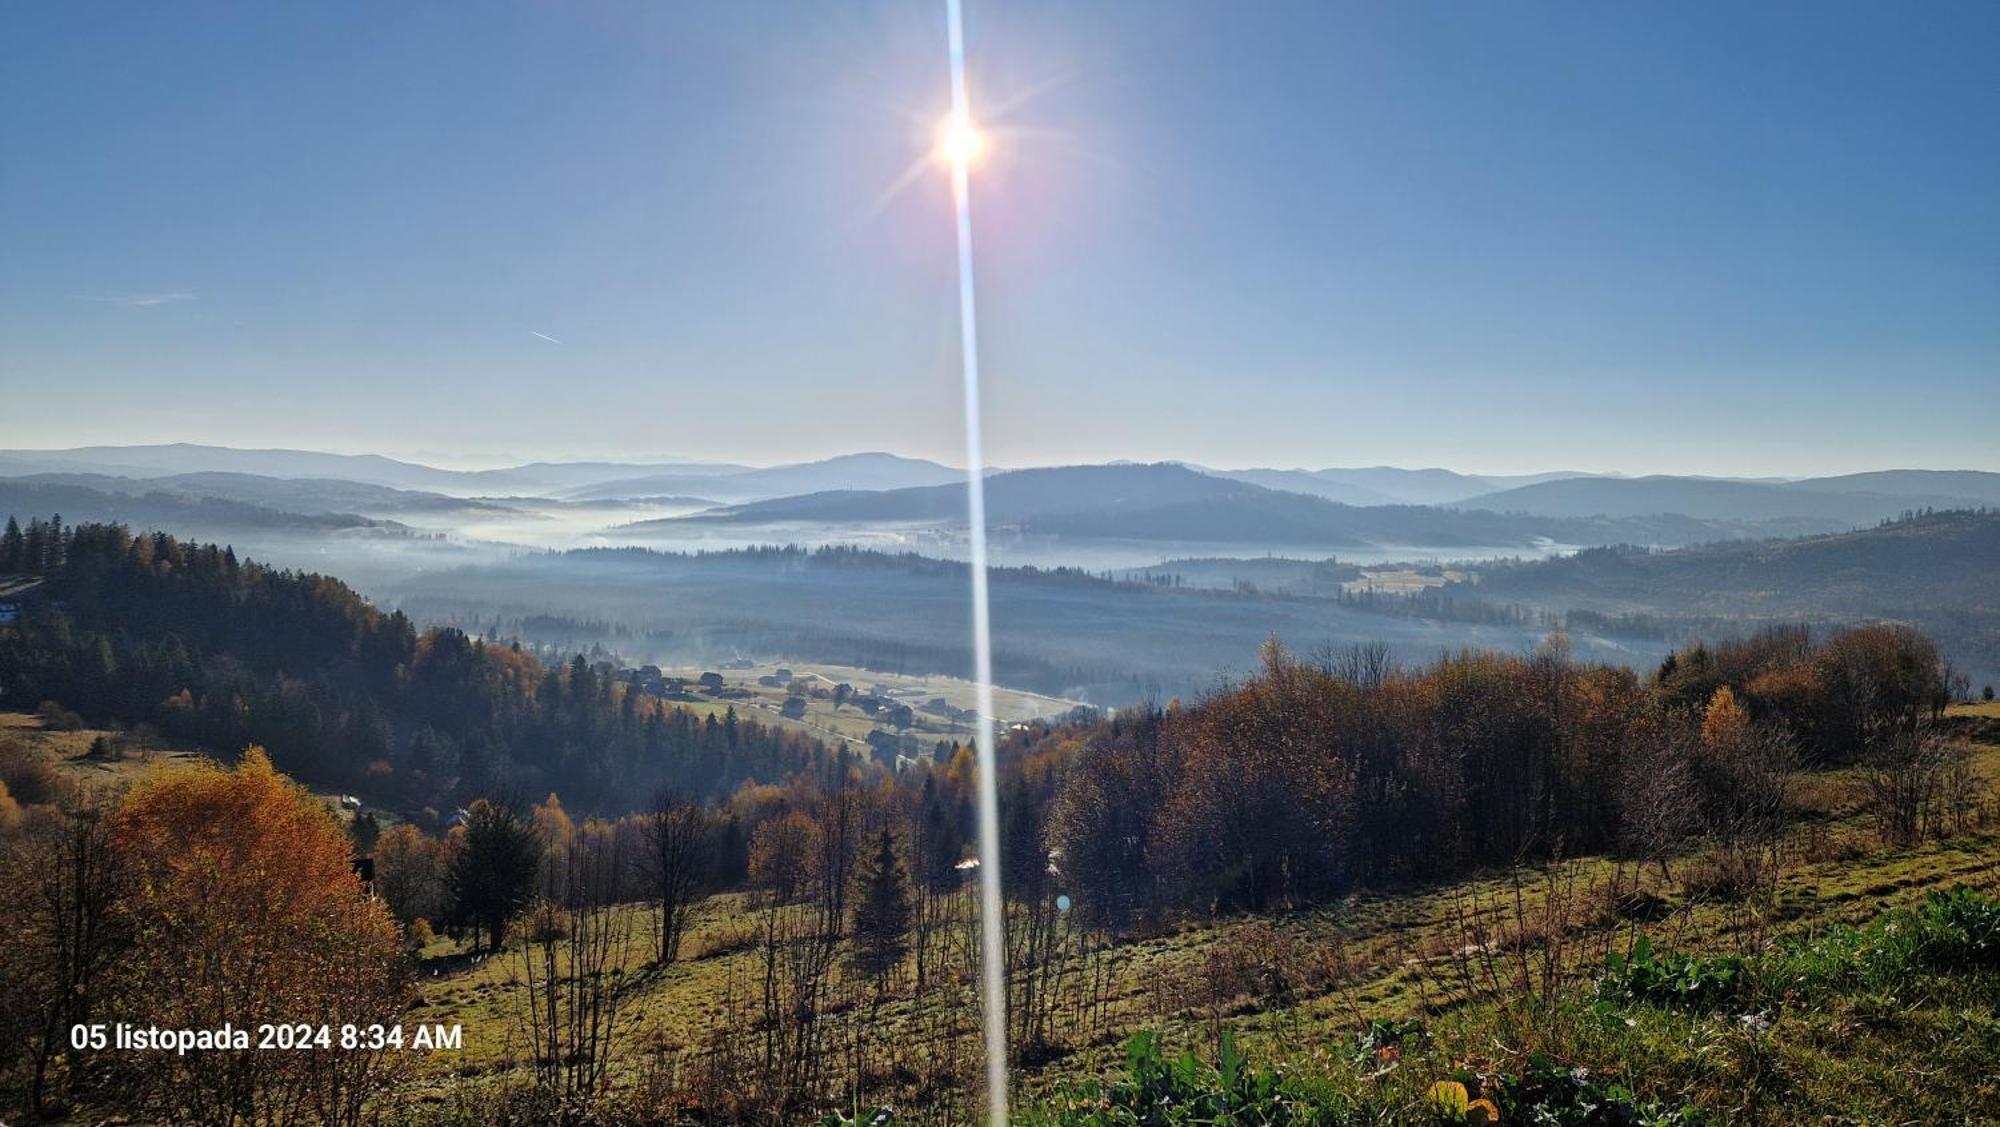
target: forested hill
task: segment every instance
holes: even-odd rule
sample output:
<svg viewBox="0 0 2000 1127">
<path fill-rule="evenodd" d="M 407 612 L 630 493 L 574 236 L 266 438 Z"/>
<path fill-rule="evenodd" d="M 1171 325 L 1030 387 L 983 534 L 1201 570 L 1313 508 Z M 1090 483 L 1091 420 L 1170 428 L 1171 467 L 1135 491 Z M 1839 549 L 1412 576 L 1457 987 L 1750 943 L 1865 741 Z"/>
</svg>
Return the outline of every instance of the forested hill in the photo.
<svg viewBox="0 0 2000 1127">
<path fill-rule="evenodd" d="M 1621 548 L 1598 549 L 1547 561 L 1481 568 L 1477 585 L 1464 590 L 1485 599 L 1572 610 L 1631 613 L 1844 623 L 1889 619 L 1918 625 L 1981 680 L 2000 676 L 2000 510 L 1964 510 L 1920 514 L 1859 531 L 1789 540 L 1713 544 L 1668 551 Z"/>
<path fill-rule="evenodd" d="M 269 532 L 407 534 L 408 529 L 391 521 L 371 520 L 350 512 L 315 511 L 310 513 L 272 507 L 243 499 L 214 495 L 215 491 L 191 491 L 128 481 L 113 489 L 105 482 L 87 483 L 85 479 L 45 480 L 0 478 L 0 514 L 62 513 L 74 520 L 204 530 L 253 530 Z"/>
<path fill-rule="evenodd" d="M 133 535 L 121 526 L 33 522 L 24 530 L 11 522 L 0 544 L 0 573 L 40 574 L 45 580 L 12 627 L 0 627 L 0 698 L 26 708 L 51 699 L 96 721 L 153 724 L 169 735 L 225 751 L 263 744 L 279 767 L 309 781 L 362 792 L 385 804 L 415 808 L 511 790 L 530 795 L 555 791 L 585 810 L 629 810 L 663 782 L 693 793 L 720 794 L 749 778 L 774 779 L 816 763 L 827 751 L 818 741 L 734 717 L 704 719 L 627 689 L 579 658 L 562 669 L 544 669 L 532 655 L 445 628 L 420 633 L 402 613 L 382 614 L 336 578 L 243 562 L 228 548 L 182 542 L 164 534 Z"/>
<path fill-rule="evenodd" d="M 1253 542 L 1340 547 L 1374 544 L 1455 547 L 1528 544 L 1542 539 L 1566 544 L 1647 543 L 1679 544 L 1742 536 L 1794 535 L 1849 527 L 1849 522 L 1809 518 L 1756 521 L 1694 519 L 1667 513 L 1621 517 L 1553 516 L 1409 505 L 1355 506 L 1165 464 L 1048 467 L 997 473 L 986 480 L 988 520 L 1030 534 L 1203 542 Z M 620 531 L 629 536 L 709 524 L 809 522 L 928 522 L 956 525 L 964 520 L 963 488 L 955 484 L 879 491 L 837 490 L 746 504 L 694 516 L 637 523 Z"/>
<path fill-rule="evenodd" d="M 478 623 L 550 615 L 618 624 L 623 635 L 604 639 L 624 652 L 673 666 L 720 661 L 737 654 L 781 655 L 789 660 L 861 666 L 888 672 L 969 675 L 969 588 L 965 563 L 839 547 L 812 550 L 768 548 L 686 554 L 607 548 L 524 554 L 496 563 L 429 572 L 386 588 L 383 598 L 428 622 Z M 1108 706 L 1201 693 L 1221 675 L 1238 676 L 1255 668 L 1262 645 L 1274 632 L 1309 648 L 1363 641 L 1384 641 L 1402 661 L 1421 661 L 1464 646 L 1518 652 L 1540 643 L 1545 628 L 1504 614 L 1442 621 L 1374 614 L 1333 599 L 1299 599 L 1098 579 L 1074 569 L 1007 567 L 990 571 L 995 675 L 1005 685 Z M 1607 640 L 1582 632 L 1571 636 L 1579 657 L 1649 666 L 1665 654 L 1664 644 Z"/>
</svg>

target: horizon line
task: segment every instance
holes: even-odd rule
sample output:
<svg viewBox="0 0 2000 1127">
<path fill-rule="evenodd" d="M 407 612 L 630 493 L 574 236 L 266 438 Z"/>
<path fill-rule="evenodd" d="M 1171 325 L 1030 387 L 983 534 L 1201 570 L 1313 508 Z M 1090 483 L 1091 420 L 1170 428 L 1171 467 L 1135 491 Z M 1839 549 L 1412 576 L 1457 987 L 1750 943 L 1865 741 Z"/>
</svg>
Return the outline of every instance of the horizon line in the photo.
<svg viewBox="0 0 2000 1127">
<path fill-rule="evenodd" d="M 28 446 L 0 448 L 0 454 L 53 456 L 92 451 L 133 451 L 182 448 L 249 454 L 291 454 L 348 458 L 378 458 L 417 468 L 446 473 L 484 473 L 523 469 L 535 465 L 586 465 L 627 466 L 638 469 L 684 466 L 733 466 L 748 471 L 803 467 L 843 458 L 882 456 L 926 463 L 959 473 L 963 468 L 936 459 L 879 448 L 852 450 L 797 461 L 759 462 L 676 454 L 624 454 L 588 457 L 558 455 L 456 456 L 432 453 L 398 454 L 379 449 L 335 449 L 295 446 L 249 445 L 176 440 L 156 442 L 98 443 L 76 446 Z M 1958 473 L 2000 473 L 2000 467 L 1989 469 L 1960 465 L 1877 464 L 1871 468 L 1816 472 L 1727 473 L 1711 471 L 1554 468 L 1530 470 L 1487 470 L 1459 468 L 1438 464 L 1340 464 L 1274 463 L 1228 465 L 1177 457 L 1140 458 L 1112 457 L 1095 461 L 1053 460 L 1028 463 L 990 464 L 989 472 L 1118 465 L 1178 465 L 1198 471 L 1309 473 L 1386 470 L 1409 473 L 1443 472 L 1473 478 L 1567 477 L 1633 480 L 1671 478 L 1743 482 L 1789 482 L 1887 472 Z"/>
</svg>

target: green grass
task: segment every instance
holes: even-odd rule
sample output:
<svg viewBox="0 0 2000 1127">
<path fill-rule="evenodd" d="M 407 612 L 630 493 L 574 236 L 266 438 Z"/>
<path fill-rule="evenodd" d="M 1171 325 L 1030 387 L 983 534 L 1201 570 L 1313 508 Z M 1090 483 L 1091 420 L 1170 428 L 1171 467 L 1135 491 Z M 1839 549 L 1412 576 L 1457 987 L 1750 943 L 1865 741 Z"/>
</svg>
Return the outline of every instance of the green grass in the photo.
<svg viewBox="0 0 2000 1127">
<path fill-rule="evenodd" d="M 1921 969 L 1899 978 L 1840 979 L 1827 968 L 1892 934 L 1935 893 L 1957 886 L 2000 891 L 2000 840 L 1992 830 L 1900 849 L 1881 846 L 1863 815 L 1851 772 L 1827 772 L 1801 780 L 1811 828 L 1788 847 L 1770 895 L 1747 903 L 1699 899 L 1678 883 L 1691 861 L 1679 859 L 1668 882 L 1656 870 L 1596 857 L 1432 887 L 1363 895 L 1321 910 L 1199 923 L 1122 942 L 1095 957 L 1110 969 L 1101 1022 L 1015 1072 L 1024 1099 L 1043 1101 L 1042 1122 L 1127 1122 L 1060 1118 L 1065 1103 L 1100 1101 L 1129 1069 L 1130 1038 L 1144 1032 L 1165 1062 L 1193 1052 L 1211 1068 L 1223 1034 L 1248 1059 L 1268 1063 L 1293 1082 L 1340 1093 L 1334 1104 L 1387 1121 L 1425 1121 L 1424 1093 L 1435 1080 L 1466 1073 L 1498 1097 L 1507 1078 L 1574 1064 L 1633 1094 L 1633 1107 L 1670 1117 L 1682 1106 L 1785 1123 L 1881 1121 L 1910 1106 L 1955 1114 L 1998 1098 L 1976 1055 L 1995 1043 L 1995 969 Z M 729 994 L 749 988 L 758 972 L 758 955 L 731 942 L 759 909 L 745 893 L 714 898 L 688 940 L 685 959 L 663 971 L 648 966 L 641 912 L 620 910 L 635 939 L 624 967 L 635 984 L 616 1055 L 628 1083 L 654 1049 L 688 1060 L 719 1027 L 745 1020 Z M 518 957 L 509 953 L 425 984 L 421 1020 L 462 1022 L 468 1045 L 421 1083 L 444 1091 L 454 1075 L 501 1083 L 519 1080 Z M 970 989 L 919 1002 L 905 975 L 878 1011 L 859 1008 L 825 1016 L 837 1044 L 867 1021 L 866 1040 L 880 1047 L 907 1044 L 949 1004 L 968 1058 L 976 1065 L 976 1018 Z M 1385 1061 L 1352 1052 L 1355 1030 L 1422 1016 L 1427 1032 Z M 938 1112 L 893 1076 L 865 1095 L 905 1107 L 906 1123 Z M 1982 747 L 1978 767 L 1989 781 L 2000 776 L 2000 748 Z M 1279 982 L 1230 993 L 1232 981 Z"/>
<path fill-rule="evenodd" d="M 879 728 L 897 732 L 852 703 L 835 708 L 831 699 L 808 697 L 805 716 L 795 719 L 779 714 L 788 694 L 786 687 L 759 685 L 759 679 L 785 667 L 799 677 L 818 673 L 823 689 L 844 681 L 863 693 L 878 683 L 896 692 L 895 702 L 910 705 L 913 710 L 935 698 L 942 698 L 954 708 L 967 709 L 975 706 L 976 687 L 970 681 L 942 675 L 922 676 L 878 672 L 850 666 L 767 662 L 748 669 L 723 671 L 728 690 L 749 692 L 749 699 L 703 699 L 673 702 L 700 715 L 722 715 L 733 705 L 741 715 L 763 723 L 802 731 L 830 742 L 842 742 L 865 755 L 867 734 Z M 1079 702 L 1020 690 L 995 687 L 995 709 L 1002 723 L 1061 715 Z M 911 727 L 904 733 L 918 739 L 927 748 L 939 740 L 969 743 L 973 730 L 970 725 L 916 710 Z M 694 681 L 704 670 L 689 667 L 666 670 L 666 675 Z"/>
<path fill-rule="evenodd" d="M 1164 1119 L 1088 1119 L 1135 1079 L 1130 1054 L 1139 1033 L 1180 1084 L 1265 1084 L 1319 1118 L 1238 1122 L 1439 1122 L 1424 1098 L 1437 1080 L 1459 1078 L 1473 1097 L 1557 1084 L 1557 1070 L 1585 1068 L 1591 1099 L 1626 1090 L 1637 1115 L 1671 1116 L 1692 1107 L 1724 1121 L 1817 1123 L 1985 1121 L 2000 1104 L 2000 970 L 1986 908 L 1933 896 L 1958 886 L 2000 892 L 2000 837 L 1992 824 L 1960 838 L 1895 849 L 1880 844 L 1861 812 L 1854 775 L 1836 770 L 1800 780 L 1808 827 L 1787 847 L 1770 895 L 1743 903 L 1697 898 L 1681 884 L 1692 859 L 1676 859 L 1672 877 L 1596 856 L 1437 886 L 1371 893 L 1314 911 L 1186 924 L 1071 961 L 1106 972 L 1101 1020 L 1015 1070 L 1029 1123 L 1176 1122 Z M 755 990 L 760 957 L 741 941 L 762 910 L 747 893 L 711 898 L 673 966 L 651 966 L 645 913 L 634 906 L 615 910 L 629 942 L 617 965 L 630 984 L 614 1053 L 614 1083 L 630 1093 L 661 1058 L 686 1071 L 716 1036 L 756 1038 L 738 1001 Z M 398 1104 L 449 1121 L 468 1094 L 525 1084 L 519 950 L 475 961 L 444 939 L 430 947 L 408 1022 L 460 1024 L 464 1049 L 413 1059 Z M 858 1005 L 824 1015 L 831 1045 L 854 1044 L 895 1064 L 942 1023 L 957 1040 L 959 1122 L 977 1098 L 977 1016 L 969 979 L 919 998 L 906 967 L 879 1008 Z M 46 733 L 28 720 L 0 719 L 2 733 L 94 785 L 119 786 L 172 758 L 169 753 L 102 766 L 80 758 L 95 733 Z M 902 1123 L 941 1116 L 913 1066 L 881 1073 L 849 1107 L 880 1101 L 903 1109 Z M 2000 747 L 1981 747 L 1977 767 L 1989 788 L 2000 778 Z M 1218 1057 L 1224 1034 L 1242 1059 L 1231 1072 Z M 1392 1039 L 1380 1033 L 1415 1017 L 1424 1024 Z M 950 937 L 965 972 L 963 924 Z"/>
<path fill-rule="evenodd" d="M 1209 1053 L 1170 1054 L 1150 1030 L 1134 1036 L 1113 1076 L 1064 1082 L 1023 1109 L 1018 1121 L 1050 1127 L 1120 1127 L 1143 1124 L 1509 1123 L 1690 1125 L 1723 1122 L 1830 1123 L 1990 1121 L 2000 1090 L 1991 1063 L 2000 1052 L 2000 901 L 1964 888 L 1928 894 L 1918 905 L 1885 911 L 1865 925 L 1787 939 L 1749 957 L 1717 959 L 1649 949 L 1611 960 L 1593 989 L 1579 985 L 1542 1004 L 1526 997 L 1472 1004 L 1432 1024 L 1378 1022 L 1346 1039 L 1271 1047 L 1260 1061 L 1225 1030 Z M 872 1112 L 843 1122 L 893 1123 L 893 1113 Z"/>
</svg>

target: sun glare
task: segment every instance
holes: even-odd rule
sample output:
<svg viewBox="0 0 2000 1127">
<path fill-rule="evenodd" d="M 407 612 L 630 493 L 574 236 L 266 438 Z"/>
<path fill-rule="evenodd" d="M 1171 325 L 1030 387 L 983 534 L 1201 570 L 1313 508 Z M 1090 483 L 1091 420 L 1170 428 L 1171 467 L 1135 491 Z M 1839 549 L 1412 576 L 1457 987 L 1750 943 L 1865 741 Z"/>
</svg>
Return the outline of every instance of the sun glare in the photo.
<svg viewBox="0 0 2000 1127">
<path fill-rule="evenodd" d="M 941 158 L 954 165 L 974 163 L 982 153 L 985 145 L 983 136 L 967 119 L 954 115 L 940 127 L 938 152 Z"/>
</svg>

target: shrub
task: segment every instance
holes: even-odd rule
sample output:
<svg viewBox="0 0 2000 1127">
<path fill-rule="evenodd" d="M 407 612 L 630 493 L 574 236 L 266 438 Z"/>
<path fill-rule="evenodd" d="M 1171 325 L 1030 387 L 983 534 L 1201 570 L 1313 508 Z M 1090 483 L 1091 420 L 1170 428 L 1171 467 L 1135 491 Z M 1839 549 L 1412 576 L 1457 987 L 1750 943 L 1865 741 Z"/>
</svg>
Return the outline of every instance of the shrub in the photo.
<svg viewBox="0 0 2000 1127">
<path fill-rule="evenodd" d="M 64 796 L 65 782 L 53 765 L 38 757 L 24 745 L 15 741 L 0 742 L 0 781 L 21 806 L 32 806 L 58 802 Z"/>
<path fill-rule="evenodd" d="M 436 935 L 427 919 L 417 918 L 404 930 L 404 943 L 406 950 L 413 954 L 419 953 L 435 941 Z"/>
<path fill-rule="evenodd" d="M 65 708 L 57 702 L 50 700 L 41 701 L 35 713 L 40 718 L 45 729 L 55 731 L 75 731 L 84 728 L 84 719 L 77 713 Z"/>
<path fill-rule="evenodd" d="M 1201 974 L 1208 1003 L 1219 1006 L 1243 996 L 1265 1006 L 1280 1004 L 1302 992 L 1309 993 L 1325 988 L 1335 976 L 1320 954 L 1293 934 L 1262 923 L 1247 924 L 1210 949 Z"/>
<path fill-rule="evenodd" d="M 1712 1009 L 1732 1001 L 1740 992 L 1744 975 L 1744 960 L 1734 956 L 1709 957 L 1654 949 L 1646 937 L 1638 938 L 1629 956 L 1613 951 L 1606 958 L 1606 972 L 1596 984 L 1599 999 L 1620 1002 L 1635 1002 L 1694 1009 Z"/>
<path fill-rule="evenodd" d="M 2000 966 L 2000 902 L 1960 885 L 1948 892 L 1931 892 L 1916 913 L 1916 940 L 1913 952 L 1924 965 L 1939 970 L 1978 966 Z"/>
<path fill-rule="evenodd" d="M 1713 848 L 1682 866 L 1682 889 L 1691 898 L 1724 902 L 1749 900 L 1767 895 L 1775 889 L 1780 873 L 1779 859 L 1775 851 L 1753 844 L 1739 844 L 1732 847 Z"/>
</svg>

